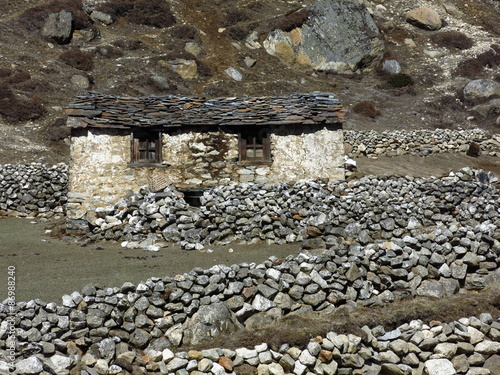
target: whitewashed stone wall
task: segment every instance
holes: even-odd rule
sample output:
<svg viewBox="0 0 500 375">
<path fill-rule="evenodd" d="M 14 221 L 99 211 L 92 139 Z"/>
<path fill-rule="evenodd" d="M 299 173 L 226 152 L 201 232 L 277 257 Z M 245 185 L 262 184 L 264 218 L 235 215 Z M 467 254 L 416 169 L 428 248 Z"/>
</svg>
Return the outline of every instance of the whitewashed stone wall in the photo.
<svg viewBox="0 0 500 375">
<path fill-rule="evenodd" d="M 344 179 L 344 152 L 342 131 L 336 127 L 319 129 L 306 126 L 283 127 L 272 128 L 271 142 L 272 163 L 255 165 L 242 164 L 238 160 L 238 137 L 237 130 L 222 130 L 204 127 L 186 128 L 170 134 L 164 133 L 162 137 L 162 152 L 164 168 L 147 168 L 129 167 L 130 157 L 130 135 L 128 131 L 108 129 L 92 128 L 75 133 L 72 138 L 68 204 L 68 216 L 71 220 L 84 218 L 86 211 L 114 204 L 122 197 L 149 183 L 148 176 L 169 180 L 176 184 L 192 187 L 207 187 L 232 183 L 253 182 L 264 184 L 303 179 Z"/>
</svg>

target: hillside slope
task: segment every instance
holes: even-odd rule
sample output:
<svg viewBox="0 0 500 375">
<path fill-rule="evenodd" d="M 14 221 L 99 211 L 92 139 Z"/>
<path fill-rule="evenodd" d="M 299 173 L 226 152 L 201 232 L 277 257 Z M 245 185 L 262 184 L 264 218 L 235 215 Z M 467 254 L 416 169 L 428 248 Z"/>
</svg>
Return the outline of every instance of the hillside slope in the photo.
<svg viewBox="0 0 500 375">
<path fill-rule="evenodd" d="M 386 50 L 386 59 L 397 60 L 402 70 L 415 83 L 402 87 L 394 87 L 387 83 L 389 75 L 376 70 L 345 75 L 315 70 L 307 66 L 287 63 L 267 53 L 261 44 L 267 35 L 289 14 L 304 6 L 312 5 L 313 1 L 217 0 L 170 1 L 167 10 L 176 21 L 168 26 L 160 11 L 166 3 L 162 0 L 150 2 L 137 1 L 138 8 L 130 8 L 130 0 L 98 1 L 61 0 L 53 1 L 4 1 L 2 5 L 0 52 L 0 163 L 10 163 L 39 161 L 50 163 L 68 160 L 67 130 L 64 126 L 64 108 L 76 95 L 90 90 L 110 94 L 138 96 L 170 94 L 208 96 L 206 97 L 278 95 L 295 92 L 327 91 L 336 93 L 349 112 L 348 129 L 385 129 L 452 127 L 481 127 L 491 132 L 498 132 L 497 113 L 478 113 L 470 110 L 475 103 L 464 101 L 460 90 L 472 79 L 491 79 L 499 81 L 500 45 L 500 2 L 496 0 L 481 0 L 473 3 L 463 0 L 451 0 L 438 4 L 423 0 L 365 1 L 380 31 Z M 42 36 L 42 29 L 49 13 L 69 9 L 79 23 L 68 44 L 59 44 Z M 406 23 L 406 15 L 410 10 L 426 5 L 437 11 L 443 22 L 442 29 L 431 31 Z M 198 75 L 193 78 L 184 78 L 173 70 L 170 62 L 177 59 L 196 62 Z M 114 20 L 110 25 L 89 19 L 88 14 L 93 10 L 102 10 L 113 16 Z M 362 114 L 352 110 L 356 103 L 365 101 L 374 104 L 375 112 Z M 149 13 L 157 13 L 161 28 L 143 24 Z M 229 67 L 235 67 L 244 78 L 237 82 L 224 72 Z M 247 42 L 252 33 L 260 48 Z M 471 38 L 472 47 L 459 44 Z M 457 33 L 436 36 L 446 32 Z"/>
</svg>

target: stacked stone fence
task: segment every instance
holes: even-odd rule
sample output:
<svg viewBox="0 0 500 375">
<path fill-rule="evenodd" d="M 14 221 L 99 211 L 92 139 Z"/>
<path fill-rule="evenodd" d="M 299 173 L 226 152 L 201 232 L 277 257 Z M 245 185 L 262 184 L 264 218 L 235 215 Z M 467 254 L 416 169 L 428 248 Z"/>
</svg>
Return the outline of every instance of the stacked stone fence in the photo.
<svg viewBox="0 0 500 375">
<path fill-rule="evenodd" d="M 89 283 L 82 291 L 63 296 L 62 305 L 35 300 L 17 303 L 12 313 L 8 299 L 0 305 L 0 373 L 8 373 L 8 347 L 15 356 L 15 373 L 20 374 L 114 374 L 183 374 L 194 373 L 219 374 L 234 373 L 234 367 L 243 364 L 259 367 L 261 373 L 284 374 L 422 374 L 425 367 L 428 374 L 491 374 L 495 372 L 476 372 L 489 360 L 498 362 L 500 351 L 500 324 L 487 313 L 453 322 L 434 322 L 429 325 L 415 320 L 387 333 L 382 327 L 364 327 L 364 337 L 331 333 L 322 338 L 316 338 L 305 348 L 291 348 L 285 345 L 272 351 L 265 343 L 254 348 L 226 349 L 209 349 L 201 351 L 177 352 L 176 346 L 204 343 L 212 337 L 246 327 L 250 330 L 263 327 L 287 315 L 302 315 L 314 311 L 326 315 L 342 305 L 352 309 L 358 306 L 379 306 L 413 296 L 422 296 L 440 298 L 465 290 L 479 291 L 489 286 L 499 286 L 499 242 L 487 237 L 480 226 L 462 233 L 457 227 L 453 240 L 446 242 L 442 231 L 424 234 L 414 229 L 413 236 L 361 245 L 353 242 L 338 249 L 316 254 L 301 254 L 280 260 L 273 256 L 261 264 L 216 265 L 208 269 L 197 268 L 182 275 L 151 278 L 137 285 L 127 282 L 120 287 L 103 288 Z"/>
<path fill-rule="evenodd" d="M 499 237 L 499 192 L 492 182 L 497 179 L 492 175 L 466 168 L 448 176 L 428 179 L 395 176 L 367 177 L 352 182 L 340 181 L 324 182 L 305 180 L 292 184 L 283 183 L 270 185 L 248 184 L 220 186 L 205 192 L 201 199 L 202 206 L 198 208 L 189 206 L 177 191 L 169 188 L 159 193 L 152 193 L 145 189 L 121 200 L 114 206 L 106 207 L 87 213 L 87 219 L 71 224 L 87 231 L 92 240 L 110 239 L 123 241 L 123 247 L 157 250 L 166 242 L 179 242 L 184 249 L 202 249 L 213 244 L 226 244 L 236 241 L 255 243 L 262 241 L 279 244 L 302 241 L 304 249 L 318 248 L 339 249 L 345 241 L 356 241 L 363 246 L 375 240 L 402 239 L 406 236 L 419 232 L 424 236 L 429 236 L 428 231 L 436 230 L 434 236 L 440 236 L 440 240 L 430 251 L 438 250 L 443 246 L 449 247 L 455 237 L 468 237 L 467 232 L 476 233 L 479 227 L 485 238 Z"/>
<path fill-rule="evenodd" d="M 411 131 L 404 130 L 394 131 L 358 131 L 344 130 L 344 141 L 346 145 L 346 154 L 351 157 L 370 156 L 368 157 L 405 155 L 426 156 L 439 153 L 467 153 L 472 143 L 478 144 L 481 154 L 496 156 L 500 156 L 500 135 L 490 136 L 481 129 L 461 130 L 442 129 L 428 130 L 423 129 Z"/>
<path fill-rule="evenodd" d="M 61 214 L 65 211 L 64 207 L 67 200 L 68 165 L 62 163 L 49 167 L 39 163 L 32 163 L 30 164 L 12 164 L 0 165 L 0 216 L 26 216 L 50 218 L 56 214 Z"/>
</svg>

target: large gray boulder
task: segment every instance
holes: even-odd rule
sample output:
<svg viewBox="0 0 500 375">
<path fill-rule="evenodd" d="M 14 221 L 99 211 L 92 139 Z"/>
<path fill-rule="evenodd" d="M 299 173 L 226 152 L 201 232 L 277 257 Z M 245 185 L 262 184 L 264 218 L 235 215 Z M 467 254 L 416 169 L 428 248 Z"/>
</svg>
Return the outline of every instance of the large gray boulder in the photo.
<svg viewBox="0 0 500 375">
<path fill-rule="evenodd" d="M 475 80 L 470 82 L 465 86 L 463 90 L 464 99 L 471 100 L 489 98 L 499 94 L 500 97 L 500 83 L 493 80 L 483 79 Z"/>
<path fill-rule="evenodd" d="M 311 66 L 318 70 L 323 70 L 346 73 L 372 69 L 382 58 L 384 51 L 384 45 L 380 38 L 379 31 L 366 7 L 362 4 L 344 0 L 322 0 L 312 5 L 309 9 L 311 13 L 303 25 L 288 32 L 281 30 L 273 30 L 264 42 L 264 47 L 269 54 L 279 57 L 282 61 L 288 64 L 297 63 Z"/>
<path fill-rule="evenodd" d="M 73 18 L 71 12 L 63 10 L 58 13 L 51 13 L 47 19 L 42 30 L 42 35 L 47 38 L 59 44 L 66 44 L 70 42 L 72 35 L 73 28 L 72 27 Z"/>
<path fill-rule="evenodd" d="M 184 323 L 183 328 L 184 333 L 183 340 L 183 344 L 191 344 L 195 345 L 214 337 L 222 333 L 233 332 L 244 327 L 238 322 L 235 314 L 230 310 L 226 303 L 221 302 L 209 305 L 202 305 L 199 309 L 189 320 Z"/>
</svg>

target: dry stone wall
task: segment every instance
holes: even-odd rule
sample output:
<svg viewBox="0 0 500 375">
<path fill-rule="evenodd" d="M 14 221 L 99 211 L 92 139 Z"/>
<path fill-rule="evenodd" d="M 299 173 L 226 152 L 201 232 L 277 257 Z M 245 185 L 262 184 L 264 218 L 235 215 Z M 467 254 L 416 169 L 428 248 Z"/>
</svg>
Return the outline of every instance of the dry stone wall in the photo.
<svg viewBox="0 0 500 375">
<path fill-rule="evenodd" d="M 0 216 L 28 216 L 49 218 L 56 214 L 64 214 L 67 198 L 68 169 L 66 164 L 59 164 L 49 167 L 39 163 L 33 163 L 31 164 L 15 164 L 0 165 Z"/>
<path fill-rule="evenodd" d="M 335 251 L 326 251 L 317 255 L 300 254 L 280 260 L 273 256 L 261 264 L 218 265 L 208 269 L 198 268 L 182 275 L 151 278 L 137 285 L 128 282 L 119 287 L 102 288 L 89 283 L 82 291 L 63 296 L 62 305 L 35 300 L 15 304 L 15 340 L 9 339 L 10 325 L 6 318 L 11 313 L 8 299 L 0 305 L 0 373 L 6 373 L 8 368 L 6 347 L 15 347 L 15 374 L 68 374 L 71 370 L 80 374 L 179 374 L 196 373 L 219 374 L 233 373 L 234 367 L 243 364 L 254 366 L 267 373 L 284 374 L 422 374 L 425 368 L 428 374 L 494 374 L 494 372 L 477 372 L 489 359 L 494 362 L 500 352 L 500 323 L 486 313 L 452 322 L 434 322 L 429 325 L 417 319 L 387 333 L 382 327 L 364 327 L 364 337 L 331 333 L 311 341 L 306 348 L 291 348 L 286 345 L 270 349 L 266 344 L 233 350 L 216 348 L 200 351 L 178 352 L 175 348 L 183 344 L 198 344 L 224 332 L 231 332 L 244 327 L 248 329 L 261 328 L 287 315 L 300 315 L 315 311 L 326 314 L 339 307 L 376 306 L 417 295 L 437 298 L 456 293 L 461 289 L 480 290 L 489 285 L 497 285 L 500 279 L 498 243 L 490 244 L 479 229 L 455 241 L 455 246 L 429 250 L 444 243 L 442 237 L 423 238 L 409 237 L 401 240 L 379 241 L 363 246 L 353 243 Z M 446 368 L 446 372 L 436 372 L 438 368 Z"/>
<path fill-rule="evenodd" d="M 344 130 L 344 138 L 346 145 L 346 154 L 351 157 L 368 156 L 372 157 L 381 155 L 392 156 L 407 154 L 419 156 L 425 156 L 437 153 L 448 153 L 461 152 L 466 153 L 473 142 L 478 144 L 483 154 L 495 156 L 500 156 L 500 135 L 491 136 L 480 129 L 462 130 L 439 129 L 431 130 L 423 130 L 407 131 L 408 130 L 376 132 L 378 131 L 360 131 Z"/>
<path fill-rule="evenodd" d="M 93 240 L 108 239 L 125 241 L 123 246 L 157 249 L 165 242 L 179 242 L 184 249 L 201 249 L 214 243 L 227 244 L 237 240 L 252 243 L 263 241 L 280 244 L 302 241 L 304 248 L 341 248 L 345 241 L 355 241 L 362 245 L 378 239 L 389 240 L 394 238 L 401 239 L 408 235 L 439 236 L 444 231 L 443 243 L 450 241 L 460 233 L 480 226 L 488 237 L 499 236 L 499 209 L 498 191 L 492 183 L 496 177 L 481 171 L 466 168 L 446 177 L 428 179 L 388 176 L 362 178 L 358 181 L 332 181 L 328 183 L 311 180 L 304 180 L 291 184 L 284 183 L 268 185 L 256 184 L 238 184 L 217 187 L 206 192 L 201 198 L 201 208 L 193 208 L 186 203 L 175 190 L 168 188 L 160 193 L 152 193 L 145 189 L 119 201 L 116 205 L 102 208 L 88 215 L 91 220 L 72 223 L 89 231 L 89 237 Z"/>
</svg>

